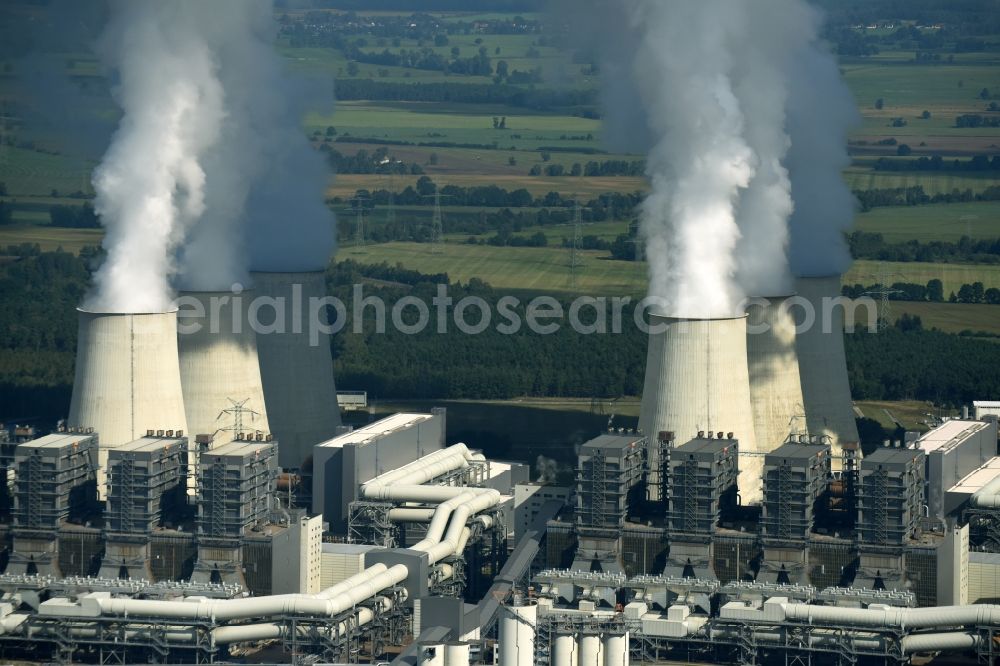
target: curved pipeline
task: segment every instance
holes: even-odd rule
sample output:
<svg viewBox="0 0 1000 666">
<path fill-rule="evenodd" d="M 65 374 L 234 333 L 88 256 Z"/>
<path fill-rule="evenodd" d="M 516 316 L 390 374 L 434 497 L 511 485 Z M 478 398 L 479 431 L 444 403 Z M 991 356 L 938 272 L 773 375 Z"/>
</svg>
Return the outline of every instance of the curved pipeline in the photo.
<svg viewBox="0 0 1000 666">
<path fill-rule="evenodd" d="M 969 501 L 971 506 L 975 508 L 993 509 L 1000 508 L 1000 475 L 985 485 L 979 490 L 972 495 Z"/>
</svg>

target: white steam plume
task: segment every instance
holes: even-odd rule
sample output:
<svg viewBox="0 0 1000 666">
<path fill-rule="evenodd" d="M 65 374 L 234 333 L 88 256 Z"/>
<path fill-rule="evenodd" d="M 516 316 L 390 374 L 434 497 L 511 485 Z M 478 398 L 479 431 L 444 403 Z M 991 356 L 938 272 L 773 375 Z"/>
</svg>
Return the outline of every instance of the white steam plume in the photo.
<svg viewBox="0 0 1000 666">
<path fill-rule="evenodd" d="M 704 318 L 734 316 L 742 294 L 734 278 L 733 254 L 740 237 L 734 210 L 737 198 L 753 176 L 753 154 L 744 137 L 744 118 L 731 80 L 735 60 L 730 45 L 745 25 L 747 5 L 726 0 L 700 0 L 696 2 L 660 2 L 656 0 L 637 0 L 630 3 L 632 26 L 639 34 L 634 70 L 653 138 L 647 161 L 647 173 L 653 189 L 642 206 L 642 227 L 647 240 L 647 256 L 650 266 L 650 295 L 664 300 L 666 313 L 676 316 Z"/>
<path fill-rule="evenodd" d="M 564 16 L 572 8 L 582 47 L 600 46 L 603 77 L 604 137 L 614 150 L 648 149 L 648 173 L 653 189 L 642 211 L 650 273 L 650 294 L 666 300 L 668 313 L 683 316 L 720 316 L 735 314 L 743 295 L 783 295 L 792 291 L 792 275 L 828 275 L 843 271 L 851 261 L 842 235 L 853 221 L 854 201 L 840 174 L 847 163 L 847 133 L 858 117 L 854 101 L 840 77 L 834 57 L 818 37 L 821 16 L 803 0 L 760 0 L 756 2 L 681 0 L 620 0 L 611 3 L 591 0 L 583 10 L 554 0 Z"/>
<path fill-rule="evenodd" d="M 301 126 L 309 93 L 287 70 L 273 46 L 277 32 L 271 0 L 218 0 L 204 5 L 203 31 L 212 43 L 220 63 L 220 78 L 226 93 L 228 118 L 221 139 L 206 157 L 205 169 L 210 183 L 204 220 L 194 230 L 183 252 L 183 288 L 197 290 L 226 290 L 235 282 L 246 282 L 249 269 L 278 271 L 323 270 L 334 252 L 334 217 L 324 203 L 324 191 L 330 181 L 330 171 L 323 157 L 310 146 Z"/>
<path fill-rule="evenodd" d="M 96 276 L 96 289 L 84 307 L 109 312 L 156 312 L 171 308 L 170 277 L 176 272 L 174 253 L 188 228 L 204 212 L 206 178 L 200 159 L 217 138 L 223 117 L 223 94 L 216 73 L 216 64 L 210 49 L 198 32 L 199 16 L 191 4 L 142 1 L 114 2 L 114 15 L 99 45 L 105 64 L 117 72 L 118 83 L 113 93 L 124 114 L 101 164 L 94 174 L 95 208 L 107 230 L 104 245 L 109 255 Z"/>
<path fill-rule="evenodd" d="M 836 59 L 826 46 L 817 40 L 791 56 L 790 86 L 795 92 L 789 101 L 788 123 L 791 145 L 787 160 L 795 206 L 790 225 L 790 265 L 795 276 L 823 277 L 841 274 L 849 268 L 852 260 L 844 235 L 853 225 L 857 202 L 843 178 L 843 171 L 851 162 L 847 149 L 848 136 L 851 129 L 860 123 L 860 114 L 852 94 L 842 79 Z"/>
</svg>

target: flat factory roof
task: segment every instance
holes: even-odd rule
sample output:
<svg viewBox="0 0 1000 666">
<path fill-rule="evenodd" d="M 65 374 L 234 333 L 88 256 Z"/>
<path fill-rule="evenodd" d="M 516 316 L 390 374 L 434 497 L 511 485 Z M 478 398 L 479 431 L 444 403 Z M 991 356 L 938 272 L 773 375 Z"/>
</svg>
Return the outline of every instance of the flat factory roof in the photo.
<svg viewBox="0 0 1000 666">
<path fill-rule="evenodd" d="M 973 401 L 973 407 L 992 408 L 1000 408 L 1000 401 Z"/>
<path fill-rule="evenodd" d="M 350 444 L 364 444 L 392 433 L 432 419 L 435 415 L 431 414 L 397 413 L 379 420 L 366 426 L 348 432 L 316 445 L 322 447 L 340 448 Z"/>
<path fill-rule="evenodd" d="M 56 449 L 75 444 L 79 444 L 94 438 L 95 434 L 67 433 L 55 433 L 30 441 L 17 445 L 33 448 L 52 448 Z"/>
<path fill-rule="evenodd" d="M 202 457 L 208 456 L 241 457 L 245 457 L 253 455 L 262 450 L 273 447 L 273 442 L 241 441 L 235 440 L 221 446 L 202 453 Z"/>
<path fill-rule="evenodd" d="M 916 441 L 920 449 L 929 454 L 935 451 L 946 453 L 960 444 L 969 437 L 988 427 L 987 423 L 980 421 L 951 420 L 932 430 Z"/>
<path fill-rule="evenodd" d="M 966 476 L 946 492 L 952 493 L 972 494 L 979 490 L 1000 475 L 1000 457 L 994 457 L 978 468 Z"/>
<path fill-rule="evenodd" d="M 695 438 L 684 444 L 673 449 L 679 453 L 692 453 L 709 452 L 714 453 L 729 447 L 738 445 L 738 440 L 734 439 L 721 439 Z"/>
<path fill-rule="evenodd" d="M 634 433 L 605 433 L 594 438 L 584 444 L 581 449 L 581 453 L 589 449 L 594 451 L 598 450 L 621 451 L 628 449 L 639 447 L 645 439 L 644 436 Z"/>
<path fill-rule="evenodd" d="M 766 454 L 766 460 L 779 459 L 785 459 L 808 460 L 828 450 L 827 447 L 823 445 L 789 442 Z"/>
<path fill-rule="evenodd" d="M 182 447 L 187 440 L 184 438 L 179 438 L 157 437 L 143 437 L 108 451 L 130 452 L 137 453 L 153 453 L 172 445 L 177 445 Z"/>
<path fill-rule="evenodd" d="M 917 457 L 922 456 L 922 451 L 917 449 L 890 447 L 880 447 L 870 454 L 864 457 L 861 462 L 862 468 L 869 467 L 875 464 L 905 464 Z"/>
</svg>

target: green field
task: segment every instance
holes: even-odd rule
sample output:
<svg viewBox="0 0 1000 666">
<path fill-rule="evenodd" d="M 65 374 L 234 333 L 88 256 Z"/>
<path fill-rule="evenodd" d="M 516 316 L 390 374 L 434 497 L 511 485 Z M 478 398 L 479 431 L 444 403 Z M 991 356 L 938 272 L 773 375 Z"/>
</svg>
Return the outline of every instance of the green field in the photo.
<svg viewBox="0 0 1000 666">
<path fill-rule="evenodd" d="M 943 204 L 909 207 L 894 207 L 878 208 L 859 215 L 856 221 L 856 228 L 863 231 L 881 233 L 888 242 L 903 242 L 912 240 L 929 241 L 957 241 L 963 236 L 980 239 L 994 239 L 1000 237 L 1000 202 L 977 202 L 977 203 Z"/>
<path fill-rule="evenodd" d="M 971 63 L 928 65 L 907 63 L 901 64 L 876 60 L 857 63 L 851 62 L 842 65 L 845 79 L 866 116 L 875 111 L 874 106 L 876 99 L 884 99 L 884 112 L 890 115 L 912 115 L 914 111 L 918 114 L 923 110 L 950 112 L 972 112 L 983 109 L 983 101 L 977 97 L 981 89 L 1000 89 L 1000 69 L 990 64 Z"/>
<path fill-rule="evenodd" d="M 972 283 L 978 281 L 983 282 L 986 287 L 1000 287 L 1000 265 L 933 264 L 913 262 L 904 263 L 857 260 L 844 277 L 844 284 L 858 284 L 871 285 L 877 283 L 883 271 L 889 276 L 887 283 L 903 282 L 923 284 L 932 279 L 942 279 L 946 298 L 951 291 L 957 292 L 963 284 Z"/>
<path fill-rule="evenodd" d="M 85 246 L 98 246 L 103 238 L 103 230 L 91 229 L 72 229 L 58 228 L 30 225 L 17 225 L 6 227 L 0 227 L 0 247 L 25 243 L 38 244 L 43 251 L 51 251 L 61 248 L 66 251 L 76 254 Z"/>
<path fill-rule="evenodd" d="M 924 329 L 936 328 L 948 333 L 961 333 L 965 331 L 984 332 L 993 335 L 1000 335 L 1000 306 L 975 304 L 927 303 L 892 301 L 890 305 L 890 319 L 895 321 L 904 314 L 920 317 Z M 858 310 L 857 326 L 862 329 L 868 324 L 863 312 Z M 990 342 L 1000 343 L 1000 339 L 988 338 Z"/>
<path fill-rule="evenodd" d="M 987 188 L 1000 185 L 1000 175 L 993 173 L 961 173 L 895 172 L 879 172 L 869 168 L 851 167 L 845 173 L 845 181 L 852 190 L 865 190 L 906 188 L 920 186 L 927 195 L 946 194 L 956 191 L 962 192 L 970 190 L 977 195 Z"/>
</svg>

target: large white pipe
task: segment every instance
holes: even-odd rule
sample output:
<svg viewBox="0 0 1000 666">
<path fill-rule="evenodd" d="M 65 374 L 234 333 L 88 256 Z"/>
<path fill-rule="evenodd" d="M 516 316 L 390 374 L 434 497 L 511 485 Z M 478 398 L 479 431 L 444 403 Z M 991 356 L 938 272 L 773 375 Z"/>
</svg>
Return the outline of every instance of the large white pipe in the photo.
<svg viewBox="0 0 1000 666">
<path fill-rule="evenodd" d="M 882 628 L 919 629 L 972 626 L 998 626 L 1000 622 L 1000 606 L 992 605 L 942 606 L 938 607 L 912 608 L 887 607 L 862 609 L 812 605 L 799 603 L 782 604 L 785 620 L 796 620 L 816 624 Z"/>
<path fill-rule="evenodd" d="M 985 508 L 994 509 L 1000 507 L 1000 475 L 989 482 L 971 496 L 970 501 L 970 506 L 977 508 Z"/>
<path fill-rule="evenodd" d="M 417 523 L 430 522 L 434 515 L 436 509 L 426 508 L 399 508 L 388 511 L 388 517 L 391 522 L 407 523 L 408 522 Z"/>
<path fill-rule="evenodd" d="M 630 661 L 629 654 L 629 632 L 622 634 L 617 634 L 609 633 L 604 636 L 603 645 L 604 666 L 629 666 Z"/>
<path fill-rule="evenodd" d="M 552 659 L 552 666 L 578 666 L 578 659 L 576 637 L 572 634 L 557 634 L 553 640 Z"/>
<path fill-rule="evenodd" d="M 381 591 L 406 579 L 409 570 L 403 565 L 387 566 L 378 564 L 346 580 L 339 586 L 344 590 L 329 598 L 317 595 L 275 595 L 253 598 L 226 600 L 204 600 L 199 602 L 144 600 L 117 598 L 107 598 L 97 599 L 100 612 L 106 615 L 224 621 L 284 615 L 331 616 L 339 614 L 359 603 L 376 595 Z"/>
<path fill-rule="evenodd" d="M 517 606 L 502 606 L 499 623 L 499 657 L 498 666 L 533 666 L 534 662 L 535 638 L 535 629 L 537 614 L 537 606 L 533 603 Z"/>
<path fill-rule="evenodd" d="M 910 654 L 926 652 L 953 651 L 968 651 L 976 649 L 980 642 L 980 636 L 972 632 L 946 632 L 942 633 L 919 634 L 907 636 L 901 639 L 901 647 L 904 654 Z"/>
<path fill-rule="evenodd" d="M 378 476 L 362 485 L 362 495 L 371 499 L 380 499 L 377 495 L 369 493 L 376 493 L 377 489 L 396 484 L 419 485 L 453 470 L 468 466 L 472 456 L 465 444 L 460 443 L 432 453 L 422 457 L 417 460 Z"/>
</svg>

